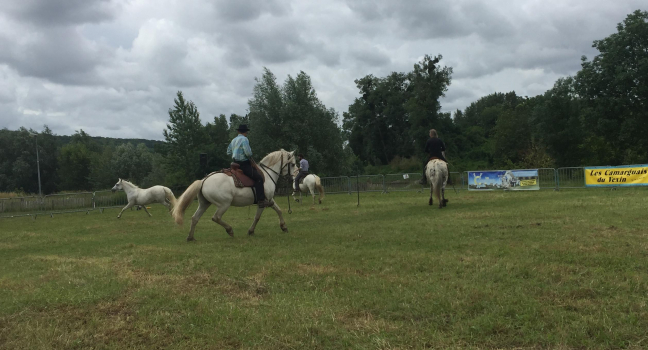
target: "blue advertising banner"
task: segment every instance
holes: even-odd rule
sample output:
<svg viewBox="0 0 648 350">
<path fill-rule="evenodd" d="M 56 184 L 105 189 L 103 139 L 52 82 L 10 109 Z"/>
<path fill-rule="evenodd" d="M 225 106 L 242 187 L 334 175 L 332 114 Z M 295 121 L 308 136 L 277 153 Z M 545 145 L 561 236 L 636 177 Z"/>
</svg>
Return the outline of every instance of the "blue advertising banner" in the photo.
<svg viewBox="0 0 648 350">
<path fill-rule="evenodd" d="M 538 169 L 531 169 L 529 170 L 506 170 L 484 171 L 472 171 L 468 172 L 468 190 L 539 190 L 539 184 Z"/>
</svg>

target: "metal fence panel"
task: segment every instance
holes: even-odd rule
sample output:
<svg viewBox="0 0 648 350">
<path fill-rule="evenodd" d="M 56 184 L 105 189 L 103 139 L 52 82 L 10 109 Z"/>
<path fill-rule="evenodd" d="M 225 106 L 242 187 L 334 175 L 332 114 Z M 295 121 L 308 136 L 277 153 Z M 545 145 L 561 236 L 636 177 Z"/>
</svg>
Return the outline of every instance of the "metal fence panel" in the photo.
<svg viewBox="0 0 648 350">
<path fill-rule="evenodd" d="M 557 170 L 558 188 L 585 188 L 585 184 L 584 167 L 565 167 L 563 168 L 558 168 Z"/>
<path fill-rule="evenodd" d="M 85 211 L 93 209 L 93 193 L 89 192 L 82 193 L 62 194 L 47 195 L 44 197 L 42 211 L 51 212 Z"/>
<path fill-rule="evenodd" d="M 24 197 L 4 198 L 0 199 L 0 214 L 21 214 L 37 212 L 41 210 L 42 202 L 39 197 L 35 196 L 27 196 L 29 197 Z"/>
<path fill-rule="evenodd" d="M 345 176 L 339 177 L 324 177 L 320 178 L 322 186 L 327 194 L 346 193 L 351 193 L 350 185 L 350 181 L 349 177 Z"/>
<path fill-rule="evenodd" d="M 108 191 L 96 191 L 94 199 L 94 208 L 124 207 L 128 202 L 127 197 L 125 192 L 121 191 L 114 192 Z"/>
<path fill-rule="evenodd" d="M 558 181 L 557 177 L 556 170 L 552 168 L 538 168 L 538 181 L 540 189 L 558 189 Z"/>
<path fill-rule="evenodd" d="M 359 176 L 353 176 L 349 177 L 350 181 L 350 187 L 352 192 L 378 192 L 385 193 L 385 177 L 382 175 L 361 175 Z"/>
<path fill-rule="evenodd" d="M 401 173 L 399 174 L 388 174 L 384 176 L 385 190 L 386 192 L 397 191 L 422 191 L 425 187 L 417 183 L 421 178 L 422 173 Z"/>
</svg>

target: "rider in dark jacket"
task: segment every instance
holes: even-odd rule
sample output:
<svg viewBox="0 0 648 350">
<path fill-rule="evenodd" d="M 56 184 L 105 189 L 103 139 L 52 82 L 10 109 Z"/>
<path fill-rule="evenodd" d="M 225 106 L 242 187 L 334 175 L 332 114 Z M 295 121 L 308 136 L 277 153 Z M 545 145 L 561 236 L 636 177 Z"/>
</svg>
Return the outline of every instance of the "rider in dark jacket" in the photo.
<svg viewBox="0 0 648 350">
<path fill-rule="evenodd" d="M 426 143 L 425 152 L 429 157 L 424 160 L 424 165 L 423 176 L 419 183 L 423 185 L 427 184 L 426 170 L 427 164 L 431 158 L 435 157 L 447 163 L 445 156 L 445 144 L 438 137 L 437 131 L 435 129 L 431 129 L 429 132 L 430 137 Z"/>
</svg>

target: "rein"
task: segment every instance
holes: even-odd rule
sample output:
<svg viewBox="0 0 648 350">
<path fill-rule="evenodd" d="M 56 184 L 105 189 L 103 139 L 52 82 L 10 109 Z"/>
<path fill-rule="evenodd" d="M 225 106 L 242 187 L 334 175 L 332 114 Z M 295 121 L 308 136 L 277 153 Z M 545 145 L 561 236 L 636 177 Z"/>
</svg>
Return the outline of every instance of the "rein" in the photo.
<svg viewBox="0 0 648 350">
<path fill-rule="evenodd" d="M 289 167 L 291 163 L 289 162 L 284 165 L 283 161 L 283 155 L 281 155 L 281 164 L 279 172 L 276 171 L 262 163 L 259 163 L 259 167 L 263 169 L 273 182 L 275 186 L 276 189 L 277 185 L 276 181 L 275 181 L 267 170 L 269 170 L 278 175 L 278 178 L 282 176 L 281 173 L 286 166 L 288 166 Z M 290 169 L 288 169 L 288 173 L 290 176 Z"/>
</svg>

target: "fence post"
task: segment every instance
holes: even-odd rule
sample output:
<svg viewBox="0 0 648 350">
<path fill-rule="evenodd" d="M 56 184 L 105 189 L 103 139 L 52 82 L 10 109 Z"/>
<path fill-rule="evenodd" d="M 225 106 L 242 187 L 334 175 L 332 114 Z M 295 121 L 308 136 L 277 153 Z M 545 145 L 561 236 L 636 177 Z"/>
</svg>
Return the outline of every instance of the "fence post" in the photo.
<svg viewBox="0 0 648 350">
<path fill-rule="evenodd" d="M 382 194 L 383 194 L 387 193 L 386 189 L 385 178 L 384 174 L 381 174 L 382 178 L 382 185 L 383 189 Z"/>
<path fill-rule="evenodd" d="M 348 194 L 351 195 L 351 181 L 349 176 L 347 176 L 348 190 Z"/>
<path fill-rule="evenodd" d="M 554 168 L 555 186 L 555 191 L 559 191 L 560 190 L 560 186 L 559 182 L 560 182 L 559 178 L 559 174 L 558 169 Z"/>
</svg>

